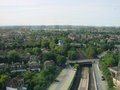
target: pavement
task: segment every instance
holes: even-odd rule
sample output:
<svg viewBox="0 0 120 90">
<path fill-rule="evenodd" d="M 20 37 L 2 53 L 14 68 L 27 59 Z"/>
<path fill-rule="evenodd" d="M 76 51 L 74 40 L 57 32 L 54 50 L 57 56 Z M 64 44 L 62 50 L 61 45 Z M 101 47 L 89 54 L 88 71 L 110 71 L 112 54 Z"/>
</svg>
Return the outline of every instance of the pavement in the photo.
<svg viewBox="0 0 120 90">
<path fill-rule="evenodd" d="M 49 90 L 68 90 L 68 88 L 69 88 L 74 77 L 76 72 L 76 70 L 71 67 L 70 67 L 63 69 L 56 79 L 57 80 L 53 82 L 48 89 Z"/>
<path fill-rule="evenodd" d="M 98 90 L 108 90 L 107 82 L 106 81 L 102 81 L 101 76 L 103 76 L 99 68 L 98 63 L 99 62 L 95 62 L 93 65 L 93 69 L 95 74 L 96 81 L 97 85 L 96 83 L 97 89 Z"/>
</svg>

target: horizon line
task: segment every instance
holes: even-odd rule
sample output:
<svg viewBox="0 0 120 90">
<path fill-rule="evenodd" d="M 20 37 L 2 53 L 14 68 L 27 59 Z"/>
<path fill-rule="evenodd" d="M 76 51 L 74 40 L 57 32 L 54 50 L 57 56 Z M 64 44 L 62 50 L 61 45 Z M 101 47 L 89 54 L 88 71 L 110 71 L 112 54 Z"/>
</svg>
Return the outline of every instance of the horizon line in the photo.
<svg viewBox="0 0 120 90">
<path fill-rule="evenodd" d="M 120 25 L 89 25 L 75 24 L 20 24 L 22 25 L 18 24 L 14 25 L 16 24 L 12 25 L 0 25 L 0 27 L 8 27 L 21 26 L 79 26 L 92 27 L 120 27 Z"/>
</svg>

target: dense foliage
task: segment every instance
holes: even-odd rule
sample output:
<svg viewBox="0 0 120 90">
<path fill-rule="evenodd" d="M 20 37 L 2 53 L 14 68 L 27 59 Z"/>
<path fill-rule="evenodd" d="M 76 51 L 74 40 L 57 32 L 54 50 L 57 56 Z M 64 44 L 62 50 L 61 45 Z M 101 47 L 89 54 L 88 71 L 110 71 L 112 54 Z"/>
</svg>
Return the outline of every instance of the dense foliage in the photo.
<svg viewBox="0 0 120 90">
<path fill-rule="evenodd" d="M 111 51 L 115 49 L 114 45 L 120 43 L 119 40 L 113 40 L 115 34 L 117 38 L 118 37 L 120 33 L 118 28 L 109 27 L 111 28 L 100 27 L 102 28 L 96 27 L 83 27 L 75 26 L 77 27 L 71 26 L 53 26 L 55 27 L 47 26 L 40 26 L 39 28 L 37 27 L 36 26 L 37 30 L 33 30 L 36 28 L 31 27 L 24 29 L 25 27 L 21 29 L 19 28 L 21 27 L 15 27 L 9 30 L 8 30 L 1 32 L 0 45 L 0 61 L 1 65 L 0 70 L 0 89 L 5 87 L 7 82 L 11 80 L 19 75 L 23 78 L 25 82 L 28 86 L 28 90 L 46 90 L 49 85 L 53 82 L 60 70 L 66 66 L 66 61 L 69 60 L 78 60 L 82 58 L 97 58 L 97 55 L 104 51 Z M 120 55 L 116 53 L 110 53 L 103 58 L 102 59 L 100 63 L 103 67 L 102 68 L 104 74 L 107 78 L 109 86 L 112 86 L 113 84 L 108 70 L 108 66 L 113 66 L 117 65 L 117 63 L 120 68 L 120 62 L 119 60 L 119 65 L 118 63 L 118 59 Z M 17 67 L 13 65 L 20 65 L 21 66 L 16 69 L 23 69 L 21 65 L 25 66 L 25 72 L 15 73 L 11 73 L 12 69 L 14 71 Z M 40 71 L 32 71 L 31 68 L 34 68 L 35 63 L 36 65 L 37 63 L 37 68 L 40 68 Z M 44 68 L 48 66 L 47 65 L 46 62 L 52 66 L 54 66 L 55 67 Z M 76 64 L 74 65 L 76 68 L 80 65 Z M 68 30 L 66 31 L 60 31 L 60 28 L 62 30 Z M 50 27 L 52 31 L 47 30 L 45 29 L 50 29 Z M 117 31 L 113 33 L 113 29 Z M 4 70 L 2 71 L 1 72 L 1 67 Z M 112 31 L 110 32 L 107 31 Z M 4 66 L 5 63 L 5 68 Z"/>
<path fill-rule="evenodd" d="M 100 68 L 102 71 L 104 75 L 107 80 L 109 88 L 113 88 L 113 80 L 108 69 L 108 67 L 118 66 L 119 61 L 120 63 L 120 57 L 119 59 L 120 56 L 118 52 L 108 52 L 107 56 L 106 54 L 103 58 L 101 58 L 99 66 L 100 66 Z"/>
</svg>

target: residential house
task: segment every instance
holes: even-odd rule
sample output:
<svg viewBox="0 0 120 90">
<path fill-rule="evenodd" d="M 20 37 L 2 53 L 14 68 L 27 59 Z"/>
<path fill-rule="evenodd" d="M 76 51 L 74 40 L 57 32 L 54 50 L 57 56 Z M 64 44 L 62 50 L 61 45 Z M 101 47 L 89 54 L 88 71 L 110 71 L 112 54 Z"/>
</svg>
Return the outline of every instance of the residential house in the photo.
<svg viewBox="0 0 120 90">
<path fill-rule="evenodd" d="M 113 82 L 115 86 L 120 88 L 120 68 L 116 67 L 110 67 L 109 70 L 111 75 L 113 79 Z"/>
<path fill-rule="evenodd" d="M 18 72 L 22 72 L 26 71 L 26 65 L 24 64 L 18 63 L 14 63 L 11 67 L 11 72 L 13 73 Z"/>
<path fill-rule="evenodd" d="M 54 65 L 54 61 L 52 60 L 48 60 L 44 62 L 44 67 L 45 69 L 50 67 Z"/>
</svg>

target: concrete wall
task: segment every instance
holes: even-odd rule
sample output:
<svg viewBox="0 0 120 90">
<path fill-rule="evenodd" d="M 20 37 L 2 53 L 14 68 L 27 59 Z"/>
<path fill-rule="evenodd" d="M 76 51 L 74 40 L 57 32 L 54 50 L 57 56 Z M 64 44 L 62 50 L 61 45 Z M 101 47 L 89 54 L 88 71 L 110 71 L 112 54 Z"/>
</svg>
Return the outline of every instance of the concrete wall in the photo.
<svg viewBox="0 0 120 90">
<path fill-rule="evenodd" d="M 6 87 L 6 90 L 18 90 L 16 88 Z"/>
<path fill-rule="evenodd" d="M 115 79 L 116 78 L 113 78 L 113 82 L 115 86 L 120 88 L 120 81 Z"/>
</svg>

